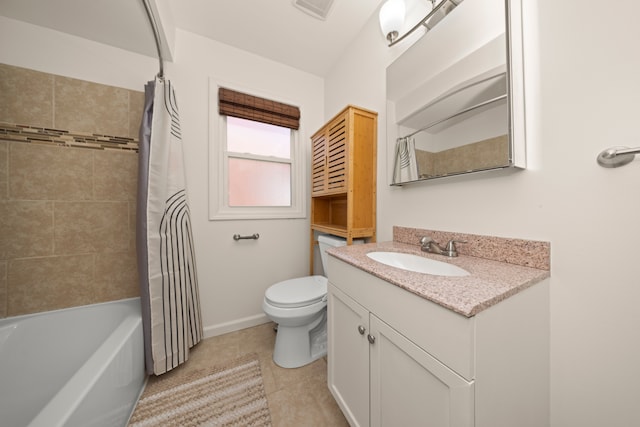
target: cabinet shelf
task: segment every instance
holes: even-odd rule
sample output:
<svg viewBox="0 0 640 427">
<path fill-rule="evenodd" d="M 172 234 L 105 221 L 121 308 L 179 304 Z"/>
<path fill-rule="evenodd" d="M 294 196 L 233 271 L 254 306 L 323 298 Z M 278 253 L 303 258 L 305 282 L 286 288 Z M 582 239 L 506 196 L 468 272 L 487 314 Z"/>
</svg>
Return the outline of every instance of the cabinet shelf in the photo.
<svg viewBox="0 0 640 427">
<path fill-rule="evenodd" d="M 328 223 L 318 223 L 311 226 L 313 230 L 325 233 L 327 233 L 342 237 L 346 237 L 347 233 L 347 227 L 340 225 Z"/>
<path fill-rule="evenodd" d="M 345 238 L 351 237 L 352 238 L 375 238 L 375 228 L 355 228 L 347 229 L 347 227 L 335 224 L 326 223 L 324 224 L 314 224 L 311 226 L 312 230 L 317 231 L 322 233 L 326 233 Z"/>
</svg>

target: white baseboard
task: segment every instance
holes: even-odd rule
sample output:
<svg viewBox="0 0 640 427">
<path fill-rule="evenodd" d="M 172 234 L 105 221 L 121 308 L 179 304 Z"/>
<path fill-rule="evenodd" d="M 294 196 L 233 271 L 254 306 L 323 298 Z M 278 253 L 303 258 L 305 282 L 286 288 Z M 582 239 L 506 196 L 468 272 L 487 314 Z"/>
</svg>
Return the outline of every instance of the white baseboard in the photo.
<svg viewBox="0 0 640 427">
<path fill-rule="evenodd" d="M 256 315 L 234 320 L 233 321 L 217 324 L 204 327 L 204 338 L 208 338 L 251 327 L 270 322 L 270 320 L 264 313 Z"/>
</svg>

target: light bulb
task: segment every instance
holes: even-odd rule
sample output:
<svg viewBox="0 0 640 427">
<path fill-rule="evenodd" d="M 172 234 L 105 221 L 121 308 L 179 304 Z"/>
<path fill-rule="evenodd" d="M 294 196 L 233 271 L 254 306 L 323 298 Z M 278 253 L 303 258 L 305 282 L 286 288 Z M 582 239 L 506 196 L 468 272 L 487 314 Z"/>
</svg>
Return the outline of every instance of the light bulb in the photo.
<svg viewBox="0 0 640 427">
<path fill-rule="evenodd" d="M 404 22 L 405 14 L 405 5 L 404 0 L 387 0 L 380 10 L 379 17 L 381 29 L 386 38 L 391 42 L 396 39 Z"/>
</svg>

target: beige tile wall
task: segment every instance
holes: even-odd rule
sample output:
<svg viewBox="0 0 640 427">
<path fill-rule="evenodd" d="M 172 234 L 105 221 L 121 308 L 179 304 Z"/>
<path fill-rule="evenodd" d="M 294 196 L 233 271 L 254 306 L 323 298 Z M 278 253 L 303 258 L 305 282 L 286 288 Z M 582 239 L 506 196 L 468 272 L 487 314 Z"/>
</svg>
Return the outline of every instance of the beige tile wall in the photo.
<svg viewBox="0 0 640 427">
<path fill-rule="evenodd" d="M 459 147 L 442 151 L 435 153 L 416 149 L 416 158 L 420 175 L 424 177 L 440 176 L 459 173 L 475 169 L 485 169 L 498 167 L 508 164 L 509 157 L 508 142 L 508 135 L 502 135 Z"/>
<path fill-rule="evenodd" d="M 137 92 L 0 64 L 0 127 L 5 133 L 0 132 L 0 318 L 138 296 L 137 272 L 135 252 L 135 208 L 137 173 L 137 135 L 144 99 L 144 92 Z"/>
<path fill-rule="evenodd" d="M 24 124 L 49 128 L 54 126 L 53 118 L 54 100 L 54 82 L 55 76 L 31 70 L 0 64 L 0 71 L 0 117 L 2 122 Z"/>
</svg>

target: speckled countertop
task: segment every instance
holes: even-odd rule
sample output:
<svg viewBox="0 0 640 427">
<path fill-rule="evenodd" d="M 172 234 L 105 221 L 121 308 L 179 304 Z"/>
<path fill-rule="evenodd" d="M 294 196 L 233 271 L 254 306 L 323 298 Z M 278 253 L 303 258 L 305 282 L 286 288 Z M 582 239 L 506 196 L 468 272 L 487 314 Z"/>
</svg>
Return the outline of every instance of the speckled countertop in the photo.
<svg viewBox="0 0 640 427">
<path fill-rule="evenodd" d="M 348 246 L 328 249 L 327 253 L 358 268 L 408 291 L 467 317 L 472 317 L 480 312 L 550 276 L 550 271 L 464 255 L 453 258 L 422 252 L 418 246 L 397 242 L 384 242 Z M 460 277 L 438 276 L 408 271 L 388 266 L 370 259 L 366 254 L 375 251 L 387 251 L 413 254 L 456 265 L 468 271 L 471 275 Z"/>
</svg>

